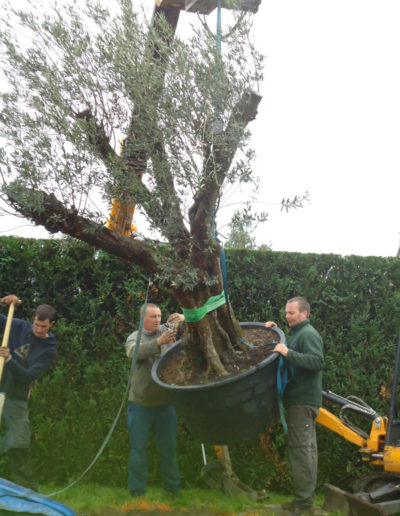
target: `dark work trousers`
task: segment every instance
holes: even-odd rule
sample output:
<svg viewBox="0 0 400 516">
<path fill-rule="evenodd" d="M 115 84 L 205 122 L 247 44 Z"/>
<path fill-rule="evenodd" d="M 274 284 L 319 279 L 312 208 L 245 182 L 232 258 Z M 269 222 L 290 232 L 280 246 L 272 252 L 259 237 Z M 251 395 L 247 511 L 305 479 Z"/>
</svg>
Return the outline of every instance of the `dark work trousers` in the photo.
<svg viewBox="0 0 400 516">
<path fill-rule="evenodd" d="M 180 478 L 178 469 L 176 440 L 177 434 L 177 418 L 175 410 L 172 404 L 155 407 L 149 407 L 138 405 L 132 402 L 128 402 L 128 425 L 130 441 L 130 454 L 128 468 L 128 485 L 132 494 L 145 494 L 147 479 L 147 460 L 146 449 L 151 430 L 154 429 L 156 445 L 160 456 L 160 470 L 164 488 L 171 493 L 178 493 L 180 486 Z"/>
<path fill-rule="evenodd" d="M 293 479 L 293 505 L 305 510 L 313 505 L 314 495 L 317 480 L 318 458 L 318 454 L 316 434 L 316 425 L 315 420 L 319 412 L 319 407 L 304 405 L 287 406 L 286 410 L 288 429 L 288 447 Z"/>
<path fill-rule="evenodd" d="M 0 454 L 6 453 L 11 448 L 29 448 L 31 436 L 29 418 L 28 405 L 28 401 L 13 400 L 1 393 L 4 402 L 1 415 L 1 420 L 5 427 L 6 431 L 5 435 L 0 437 Z"/>
</svg>

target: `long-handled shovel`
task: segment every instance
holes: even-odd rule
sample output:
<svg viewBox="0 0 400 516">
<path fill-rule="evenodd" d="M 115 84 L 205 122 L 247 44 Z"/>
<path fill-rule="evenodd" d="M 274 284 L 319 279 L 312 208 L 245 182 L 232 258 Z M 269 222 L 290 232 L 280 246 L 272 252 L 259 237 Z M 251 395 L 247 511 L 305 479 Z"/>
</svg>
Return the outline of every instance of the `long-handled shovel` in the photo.
<svg viewBox="0 0 400 516">
<path fill-rule="evenodd" d="M 7 347 L 10 333 L 11 327 L 14 311 L 15 306 L 13 302 L 9 305 L 9 309 L 5 328 L 2 341 L 1 347 Z M 4 357 L 0 357 L 0 382 L 2 377 L 5 360 Z"/>
<path fill-rule="evenodd" d="M 15 307 L 14 303 L 9 304 L 9 309 L 5 328 L 2 341 L 1 347 L 7 347 L 10 333 L 13 316 Z M 0 392 L 0 420 L 2 415 L 5 398 L 5 394 Z M 2 377 L 4 367 L 5 359 L 4 357 L 0 357 L 0 382 Z"/>
</svg>

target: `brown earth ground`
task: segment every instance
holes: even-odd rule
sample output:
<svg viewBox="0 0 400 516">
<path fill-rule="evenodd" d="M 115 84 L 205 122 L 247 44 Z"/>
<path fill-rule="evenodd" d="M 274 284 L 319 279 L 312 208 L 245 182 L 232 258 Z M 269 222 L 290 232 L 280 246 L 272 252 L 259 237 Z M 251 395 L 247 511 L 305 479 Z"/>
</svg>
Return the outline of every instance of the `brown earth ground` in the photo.
<svg viewBox="0 0 400 516">
<path fill-rule="evenodd" d="M 278 505 L 265 505 L 264 509 L 251 510 L 239 513 L 222 512 L 208 508 L 196 508 L 182 509 L 162 504 L 158 505 L 148 503 L 144 501 L 133 504 L 130 504 L 120 509 L 106 507 L 98 511 L 90 513 L 86 516 L 175 516 L 241 516 L 289 516 L 293 513 L 283 509 Z M 319 507 L 315 507 L 312 513 L 316 516 L 328 516 L 328 512 Z"/>
</svg>

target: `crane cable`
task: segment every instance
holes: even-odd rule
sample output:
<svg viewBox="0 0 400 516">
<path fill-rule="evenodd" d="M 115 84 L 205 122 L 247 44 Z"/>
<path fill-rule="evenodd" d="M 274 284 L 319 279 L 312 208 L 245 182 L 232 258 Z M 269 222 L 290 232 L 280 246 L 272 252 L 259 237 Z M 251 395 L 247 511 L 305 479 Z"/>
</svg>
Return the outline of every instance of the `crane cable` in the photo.
<svg viewBox="0 0 400 516">
<path fill-rule="evenodd" d="M 135 346 L 134 352 L 132 357 L 129 375 L 127 384 L 120 407 L 108 433 L 95 457 L 83 473 L 71 483 L 62 489 L 46 495 L 39 495 L 43 498 L 48 498 L 59 494 L 67 490 L 76 484 L 87 474 L 97 461 L 101 455 L 110 439 L 118 421 L 127 398 L 129 392 L 131 381 L 132 373 L 134 369 L 136 362 L 140 344 L 143 327 L 143 325 L 150 288 L 153 283 L 149 277 L 148 286 L 144 303 L 137 336 Z M 19 496 L 22 497 L 30 497 L 29 492 L 28 494 Z"/>
</svg>

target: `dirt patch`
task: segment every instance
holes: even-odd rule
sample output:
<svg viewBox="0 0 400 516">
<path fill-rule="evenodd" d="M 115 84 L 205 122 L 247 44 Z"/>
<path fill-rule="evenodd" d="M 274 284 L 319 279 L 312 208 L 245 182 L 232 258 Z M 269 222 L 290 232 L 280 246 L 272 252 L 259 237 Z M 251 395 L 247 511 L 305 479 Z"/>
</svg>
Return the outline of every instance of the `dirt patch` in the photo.
<svg viewBox="0 0 400 516">
<path fill-rule="evenodd" d="M 142 502 L 137 505 L 131 504 L 130 507 L 122 508 L 121 509 L 110 507 L 106 507 L 97 511 L 88 513 L 88 516 L 163 516 L 175 515 L 188 516 L 217 516 L 222 515 L 227 516 L 227 513 L 223 513 L 213 509 L 204 507 L 205 508 L 180 508 L 162 504 L 157 505 L 144 502 Z"/>
<path fill-rule="evenodd" d="M 280 342 L 279 335 L 273 330 L 262 327 L 255 327 L 253 328 L 244 328 L 242 337 L 244 341 L 250 345 L 241 344 L 240 348 L 226 351 L 220 358 L 229 374 L 229 378 L 244 372 L 254 367 L 268 357 L 273 352 L 274 344 Z M 165 383 L 172 385 L 178 385 L 182 386 L 187 385 L 205 384 L 221 380 L 221 378 L 208 372 L 205 376 L 200 373 L 197 377 L 192 376 L 194 373 L 191 361 L 186 356 L 184 349 L 174 355 L 164 364 L 162 369 L 159 374 L 161 380 Z"/>
</svg>

